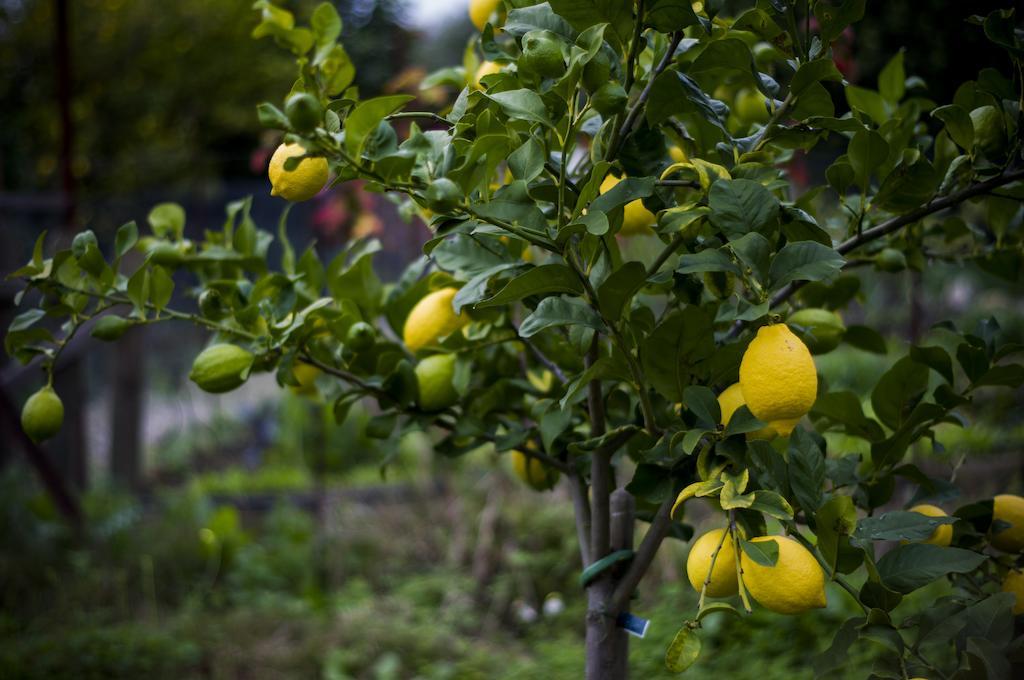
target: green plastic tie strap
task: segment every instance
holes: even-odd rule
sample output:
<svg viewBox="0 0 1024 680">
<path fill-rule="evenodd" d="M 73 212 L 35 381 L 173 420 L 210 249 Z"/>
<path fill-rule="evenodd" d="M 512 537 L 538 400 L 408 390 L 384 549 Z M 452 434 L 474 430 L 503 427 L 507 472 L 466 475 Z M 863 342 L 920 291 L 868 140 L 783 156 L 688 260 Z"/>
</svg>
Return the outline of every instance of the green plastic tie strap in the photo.
<svg viewBox="0 0 1024 680">
<path fill-rule="evenodd" d="M 612 553 L 593 563 L 583 570 L 580 576 L 580 583 L 581 587 L 586 588 L 590 582 L 607 569 L 616 563 L 632 559 L 634 555 L 634 550 L 624 549 Z"/>
</svg>

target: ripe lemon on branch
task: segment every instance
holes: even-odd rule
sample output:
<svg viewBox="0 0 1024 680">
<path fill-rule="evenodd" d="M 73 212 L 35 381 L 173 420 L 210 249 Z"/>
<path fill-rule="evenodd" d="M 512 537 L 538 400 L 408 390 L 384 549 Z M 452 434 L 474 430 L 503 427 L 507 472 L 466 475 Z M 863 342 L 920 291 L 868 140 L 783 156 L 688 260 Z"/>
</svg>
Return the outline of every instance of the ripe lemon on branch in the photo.
<svg viewBox="0 0 1024 680">
<path fill-rule="evenodd" d="M 482 31 L 493 14 L 498 8 L 500 4 L 500 0 L 470 0 L 469 9 L 469 16 L 471 21 L 478 30 Z"/>
<path fill-rule="evenodd" d="M 739 371 L 740 383 L 744 400 L 753 415 L 768 424 L 781 436 L 788 436 L 798 422 L 811 408 L 816 398 L 817 388 L 817 374 L 811 353 L 801 340 L 783 323 L 761 327 L 743 355 Z"/>
<path fill-rule="evenodd" d="M 1001 494 L 994 497 L 993 518 L 993 526 L 989 533 L 989 543 L 994 547 L 1004 552 L 1011 553 L 1017 553 L 1024 550 L 1024 498 L 1015 495 Z"/>
<path fill-rule="evenodd" d="M 644 233 L 649 233 L 651 226 L 657 222 L 657 217 L 645 207 L 641 199 L 636 199 L 624 205 L 624 215 L 622 227 L 619 233 L 624 236 L 632 236 Z M 600 193 L 606 193 L 616 186 L 623 179 L 608 174 L 600 186 Z"/>
<path fill-rule="evenodd" d="M 512 468 L 516 476 L 536 491 L 547 491 L 555 486 L 559 477 L 559 472 L 536 458 L 528 456 L 519 450 L 511 450 L 511 457 Z"/>
<path fill-rule="evenodd" d="M 926 539 L 921 542 L 945 547 L 950 545 L 952 539 L 953 531 L 952 525 L 945 524 L 937 527 L 933 533 Z M 909 511 L 924 515 L 930 517 L 947 517 L 947 513 L 937 506 L 929 504 L 919 504 L 909 509 Z"/>
<path fill-rule="evenodd" d="M 415 352 L 459 330 L 470 322 L 468 316 L 463 313 L 456 315 L 452 306 L 452 300 L 459 290 L 453 287 L 448 287 L 430 293 L 416 303 L 406 320 L 403 331 L 403 340 L 410 351 Z"/>
<path fill-rule="evenodd" d="M 322 190 L 328 179 L 328 164 L 325 158 L 306 158 L 300 161 L 297 167 L 290 171 L 285 168 L 285 164 L 288 159 L 305 155 L 306 151 L 300 144 L 281 144 L 275 151 L 270 161 L 268 175 L 272 185 L 271 195 L 278 196 L 294 202 L 309 200 Z"/>
<path fill-rule="evenodd" d="M 752 559 L 745 552 L 740 555 L 744 586 L 758 603 L 771 611 L 784 614 L 795 614 L 826 606 L 826 597 L 824 589 L 824 575 L 818 563 L 812 554 L 793 538 L 784 536 L 762 536 L 751 539 L 752 543 L 776 542 L 778 549 L 778 557 L 775 566 L 763 566 Z"/>
<path fill-rule="evenodd" d="M 694 590 L 700 593 L 707 580 L 706 594 L 711 597 L 728 597 L 738 593 L 738 583 L 735 560 L 735 548 L 732 535 L 724 528 L 706 532 L 694 542 L 688 555 L 686 564 L 687 576 Z M 713 557 L 715 561 L 713 569 L 711 565 Z M 718 555 L 714 557 L 717 549 Z"/>
<path fill-rule="evenodd" d="M 721 424 L 727 427 L 736 410 L 741 406 L 745 405 L 742 389 L 740 383 L 735 383 L 718 395 L 718 401 L 721 414 Z M 746 434 L 747 440 L 761 439 L 770 440 L 775 438 L 778 434 L 769 426 L 757 430 Z"/>
</svg>

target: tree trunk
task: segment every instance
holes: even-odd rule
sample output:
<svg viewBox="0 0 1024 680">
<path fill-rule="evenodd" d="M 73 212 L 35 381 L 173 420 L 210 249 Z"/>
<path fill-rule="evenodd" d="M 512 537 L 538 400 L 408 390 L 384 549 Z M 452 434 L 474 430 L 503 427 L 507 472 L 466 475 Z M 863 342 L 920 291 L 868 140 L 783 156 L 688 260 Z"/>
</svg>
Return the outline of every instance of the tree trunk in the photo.
<svg viewBox="0 0 1024 680">
<path fill-rule="evenodd" d="M 594 580 L 588 589 L 588 610 L 586 624 L 586 680 L 626 680 L 628 676 L 628 660 L 629 642 L 628 635 L 624 629 L 616 625 L 615 612 L 607 615 L 613 593 L 621 575 L 622 568 L 617 565 Z M 623 489 L 617 489 L 611 496 L 610 528 L 611 550 L 633 549 L 634 540 L 635 504 L 633 497 Z"/>
</svg>

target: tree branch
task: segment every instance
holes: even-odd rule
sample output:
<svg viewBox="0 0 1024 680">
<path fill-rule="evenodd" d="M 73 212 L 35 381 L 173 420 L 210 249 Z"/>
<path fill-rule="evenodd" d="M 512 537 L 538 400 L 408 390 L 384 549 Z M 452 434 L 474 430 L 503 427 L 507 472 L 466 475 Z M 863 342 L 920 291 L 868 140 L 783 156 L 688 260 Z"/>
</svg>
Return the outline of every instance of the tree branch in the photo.
<svg viewBox="0 0 1024 680">
<path fill-rule="evenodd" d="M 610 542 L 610 455 L 601 448 L 593 452 L 591 458 L 591 516 L 592 520 L 591 535 L 591 557 L 598 560 L 608 553 Z M 588 385 L 588 406 L 591 424 L 591 437 L 599 437 L 604 434 L 606 425 L 602 391 L 599 379 L 593 379 Z M 585 360 L 586 368 L 591 366 L 598 360 L 599 336 L 596 332 Z"/>
<path fill-rule="evenodd" d="M 621 127 L 615 129 L 612 139 L 609 143 L 606 159 L 610 160 L 618 154 L 621 144 L 630 131 L 651 93 L 654 80 L 668 67 L 684 34 L 680 31 L 673 34 L 668 47 L 661 60 L 650 73 L 647 83 L 636 101 L 629 110 Z"/>
<path fill-rule="evenodd" d="M 683 239 L 682 234 L 676 234 L 666 246 L 647 270 L 647 276 L 648 278 L 656 274 L 674 252 L 682 245 Z"/>
<path fill-rule="evenodd" d="M 1018 180 L 1024 179 L 1024 168 L 1000 175 L 942 198 L 934 200 L 907 213 L 887 220 L 840 243 L 835 249 L 839 254 L 844 255 L 870 242 L 886 236 L 920 220 L 929 215 L 957 205 L 971 198 L 989 193 L 995 189 Z M 770 308 L 774 308 L 789 299 L 803 286 L 805 282 L 791 282 L 776 292 L 770 299 Z M 738 336 L 745 324 L 741 321 L 736 321 L 725 338 L 732 339 Z"/>
<path fill-rule="evenodd" d="M 635 589 L 649 568 L 671 525 L 670 512 L 675 499 L 674 493 L 662 503 L 652 521 L 626 572 L 617 585 L 610 600 L 608 615 L 614 617 L 626 608 Z"/>
</svg>

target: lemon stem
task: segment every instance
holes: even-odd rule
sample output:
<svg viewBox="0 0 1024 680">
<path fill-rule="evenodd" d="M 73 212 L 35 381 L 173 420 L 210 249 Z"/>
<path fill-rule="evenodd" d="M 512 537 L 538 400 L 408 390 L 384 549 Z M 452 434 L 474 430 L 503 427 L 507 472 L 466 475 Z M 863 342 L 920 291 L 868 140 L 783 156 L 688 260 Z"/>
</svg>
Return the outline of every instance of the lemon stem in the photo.
<svg viewBox="0 0 1024 680">
<path fill-rule="evenodd" d="M 718 544 L 712 554 L 707 575 L 702 585 L 698 606 L 698 613 L 704 610 L 707 589 L 711 582 L 712 576 L 718 557 L 727 537 L 732 534 L 731 526 L 727 530 L 723 532 Z"/>
</svg>

